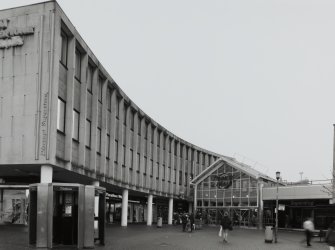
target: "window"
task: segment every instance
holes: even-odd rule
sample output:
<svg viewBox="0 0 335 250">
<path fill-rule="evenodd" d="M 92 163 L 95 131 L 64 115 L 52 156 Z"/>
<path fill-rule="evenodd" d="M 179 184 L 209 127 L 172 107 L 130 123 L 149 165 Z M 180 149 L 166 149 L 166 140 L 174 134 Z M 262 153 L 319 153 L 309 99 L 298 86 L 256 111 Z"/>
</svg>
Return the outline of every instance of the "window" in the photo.
<svg viewBox="0 0 335 250">
<path fill-rule="evenodd" d="M 151 143 L 154 143 L 155 129 L 155 127 L 151 127 Z M 153 152 L 153 151 L 152 150 L 152 152 Z"/>
<path fill-rule="evenodd" d="M 107 150 L 106 154 L 106 158 L 109 159 L 110 157 L 110 136 L 111 135 L 107 134 L 107 142 L 106 143 L 107 145 L 106 152 Z"/>
<path fill-rule="evenodd" d="M 61 132 L 65 133 L 65 121 L 66 103 L 62 99 L 58 98 L 58 102 L 57 119 L 57 130 Z"/>
<path fill-rule="evenodd" d="M 73 119 L 72 134 L 72 138 L 77 141 L 79 141 L 79 127 L 80 113 L 78 111 L 74 110 L 73 111 Z"/>
<path fill-rule="evenodd" d="M 158 130 L 157 137 L 157 146 L 160 147 L 160 139 L 161 131 Z"/>
<path fill-rule="evenodd" d="M 123 123 L 126 127 L 127 123 L 127 115 L 128 105 L 125 101 L 124 103 L 123 108 Z"/>
<path fill-rule="evenodd" d="M 134 150 L 130 149 L 130 168 L 132 169 L 134 164 L 133 163 L 133 151 Z"/>
<path fill-rule="evenodd" d="M 81 55 L 80 51 L 76 48 L 75 53 L 75 77 L 80 83 L 81 79 Z"/>
<path fill-rule="evenodd" d="M 131 112 L 130 121 L 131 130 L 134 131 L 134 119 L 136 111 L 132 110 Z"/>
<path fill-rule="evenodd" d="M 99 76 L 98 89 L 98 100 L 101 104 L 102 100 L 102 92 L 103 80 L 101 76 Z"/>
<path fill-rule="evenodd" d="M 67 67 L 67 61 L 68 45 L 68 37 L 66 33 L 64 32 L 66 31 L 61 30 L 61 58 L 60 62 L 66 67 Z"/>
<path fill-rule="evenodd" d="M 137 153 L 137 167 L 136 168 L 139 173 L 140 165 L 140 155 L 141 154 Z"/>
<path fill-rule="evenodd" d="M 92 93 L 92 89 L 93 77 L 93 68 L 89 63 L 87 70 L 87 90 L 91 93 Z"/>
<path fill-rule="evenodd" d="M 119 116 L 119 109 L 120 105 L 119 104 L 121 100 L 121 97 L 117 97 L 116 100 L 116 117 L 118 120 Z"/>
<path fill-rule="evenodd" d="M 86 147 L 90 148 L 91 146 L 91 122 L 90 120 L 86 120 L 86 124 L 85 128 L 86 126 L 85 139 L 85 143 Z"/>
<path fill-rule="evenodd" d="M 123 147 L 123 160 L 122 165 L 125 166 L 126 156 L 126 148 L 124 144 Z"/>
<path fill-rule="evenodd" d="M 111 110 L 111 103 L 112 89 L 110 88 L 108 88 L 107 95 L 107 108 L 110 112 Z"/>
<path fill-rule="evenodd" d="M 146 120 L 145 124 L 145 128 L 144 135 L 145 135 L 144 139 L 147 139 L 148 137 L 149 124 Z"/>
<path fill-rule="evenodd" d="M 151 158 L 150 165 L 150 174 L 151 178 L 153 175 L 153 164 L 154 166 L 153 161 Z"/>
<path fill-rule="evenodd" d="M 101 151 L 101 128 L 97 128 L 97 153 L 99 153 L 100 155 Z"/>
<path fill-rule="evenodd" d="M 118 162 L 118 140 L 115 140 L 115 144 L 114 157 L 114 161 L 117 162 Z"/>
<path fill-rule="evenodd" d="M 141 135 L 141 122 L 142 118 L 140 117 L 138 117 L 138 135 Z"/>
<path fill-rule="evenodd" d="M 147 158 L 148 157 L 144 156 L 144 173 L 146 174 L 148 172 L 147 169 Z"/>
</svg>

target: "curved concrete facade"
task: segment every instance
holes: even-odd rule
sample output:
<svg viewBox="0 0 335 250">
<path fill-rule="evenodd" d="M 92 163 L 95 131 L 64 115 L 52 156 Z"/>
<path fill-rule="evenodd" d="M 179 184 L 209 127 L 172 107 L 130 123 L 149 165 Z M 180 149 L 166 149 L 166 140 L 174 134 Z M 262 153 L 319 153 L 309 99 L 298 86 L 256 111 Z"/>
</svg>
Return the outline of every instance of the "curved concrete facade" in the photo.
<svg viewBox="0 0 335 250">
<path fill-rule="evenodd" d="M 198 147 L 178 137 L 153 120 L 126 95 L 100 63 L 56 2 L 52 1 L 43 3 L 0 11 L 0 28 L 8 35 L 0 38 L 0 45 L 6 43 L 0 50 L 0 128 L 0 174 L 6 182 L 21 182 L 28 183 L 39 182 L 40 166 L 49 166 L 53 168 L 52 181 L 90 183 L 97 181 L 108 190 L 120 193 L 122 189 L 128 189 L 136 193 L 191 200 L 190 180 L 218 159 L 220 155 Z M 13 30 L 29 31 L 15 34 L 22 38 L 22 44 L 15 44 Z"/>
</svg>

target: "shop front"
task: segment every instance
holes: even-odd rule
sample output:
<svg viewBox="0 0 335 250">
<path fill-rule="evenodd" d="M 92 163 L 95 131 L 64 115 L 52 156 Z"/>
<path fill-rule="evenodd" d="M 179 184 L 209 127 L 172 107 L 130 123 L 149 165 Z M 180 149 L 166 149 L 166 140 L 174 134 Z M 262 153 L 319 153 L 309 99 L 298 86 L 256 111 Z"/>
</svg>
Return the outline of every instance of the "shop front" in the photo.
<svg viewBox="0 0 335 250">
<path fill-rule="evenodd" d="M 0 224 L 22 224 L 26 225 L 28 223 L 27 219 L 28 219 L 27 213 L 28 209 L 28 186 L 10 185 L 0 185 Z"/>
<path fill-rule="evenodd" d="M 230 159 L 220 158 L 196 177 L 191 183 L 194 187 L 194 194 L 195 200 L 194 205 L 196 208 L 196 217 L 202 220 L 204 224 L 215 225 L 219 224 L 225 212 L 229 212 L 228 213 L 235 226 L 244 227 L 262 227 L 261 220 L 262 203 L 260 201 L 260 187 L 263 185 L 272 185 L 276 181 L 264 175 L 250 167 Z"/>
</svg>

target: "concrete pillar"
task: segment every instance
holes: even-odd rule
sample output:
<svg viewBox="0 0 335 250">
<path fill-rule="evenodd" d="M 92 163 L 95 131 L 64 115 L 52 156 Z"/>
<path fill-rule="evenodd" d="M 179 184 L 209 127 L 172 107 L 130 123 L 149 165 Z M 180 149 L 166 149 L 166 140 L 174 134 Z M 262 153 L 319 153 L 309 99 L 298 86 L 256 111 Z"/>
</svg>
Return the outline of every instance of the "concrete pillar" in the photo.
<svg viewBox="0 0 335 250">
<path fill-rule="evenodd" d="M 189 202 L 188 205 L 189 205 L 188 208 L 188 212 L 190 215 L 193 211 L 193 209 L 192 202 Z"/>
<path fill-rule="evenodd" d="M 53 173 L 53 168 L 50 166 L 43 165 L 45 166 L 41 166 L 40 175 L 40 183 L 52 183 Z"/>
<path fill-rule="evenodd" d="M 150 226 L 152 225 L 152 216 L 153 218 L 152 209 L 153 199 L 153 195 L 149 194 L 147 204 L 147 225 Z"/>
<path fill-rule="evenodd" d="M 173 198 L 169 198 L 169 202 L 168 217 L 168 225 L 172 225 L 173 211 Z"/>
<path fill-rule="evenodd" d="M 194 188 L 194 214 L 196 214 L 197 210 L 197 189 L 198 185 L 195 185 Z"/>
<path fill-rule="evenodd" d="M 333 124 L 334 129 L 333 136 L 333 163 L 332 180 L 332 201 L 334 205 L 335 201 L 335 124 Z"/>
<path fill-rule="evenodd" d="M 263 185 L 265 185 L 261 182 L 258 182 L 257 188 L 258 190 L 258 214 L 258 229 L 263 229 L 263 212 L 264 208 L 263 203 Z"/>
<path fill-rule="evenodd" d="M 122 199 L 122 209 L 121 222 L 121 226 L 122 226 L 126 227 L 127 225 L 127 219 L 128 215 L 127 217 L 128 209 L 128 190 L 126 189 L 123 190 Z"/>
</svg>

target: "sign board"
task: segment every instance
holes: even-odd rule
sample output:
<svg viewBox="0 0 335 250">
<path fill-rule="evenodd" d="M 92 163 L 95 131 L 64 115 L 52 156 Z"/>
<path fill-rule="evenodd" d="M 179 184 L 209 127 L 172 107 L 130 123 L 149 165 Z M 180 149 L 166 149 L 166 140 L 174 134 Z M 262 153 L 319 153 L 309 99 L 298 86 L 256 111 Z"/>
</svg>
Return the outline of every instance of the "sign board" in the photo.
<svg viewBox="0 0 335 250">
<path fill-rule="evenodd" d="M 0 49 L 5 49 L 18 46 L 22 46 L 24 43 L 23 36 L 30 35 L 34 34 L 34 27 L 17 28 L 17 27 L 8 28 L 9 24 L 9 20 L 7 19 L 1 19 L 0 22 Z"/>
<path fill-rule="evenodd" d="M 214 180 L 216 181 L 216 186 L 220 189 L 225 189 L 229 188 L 232 184 L 233 177 L 232 174 L 228 174 L 224 173 L 216 176 L 214 176 Z"/>
</svg>

